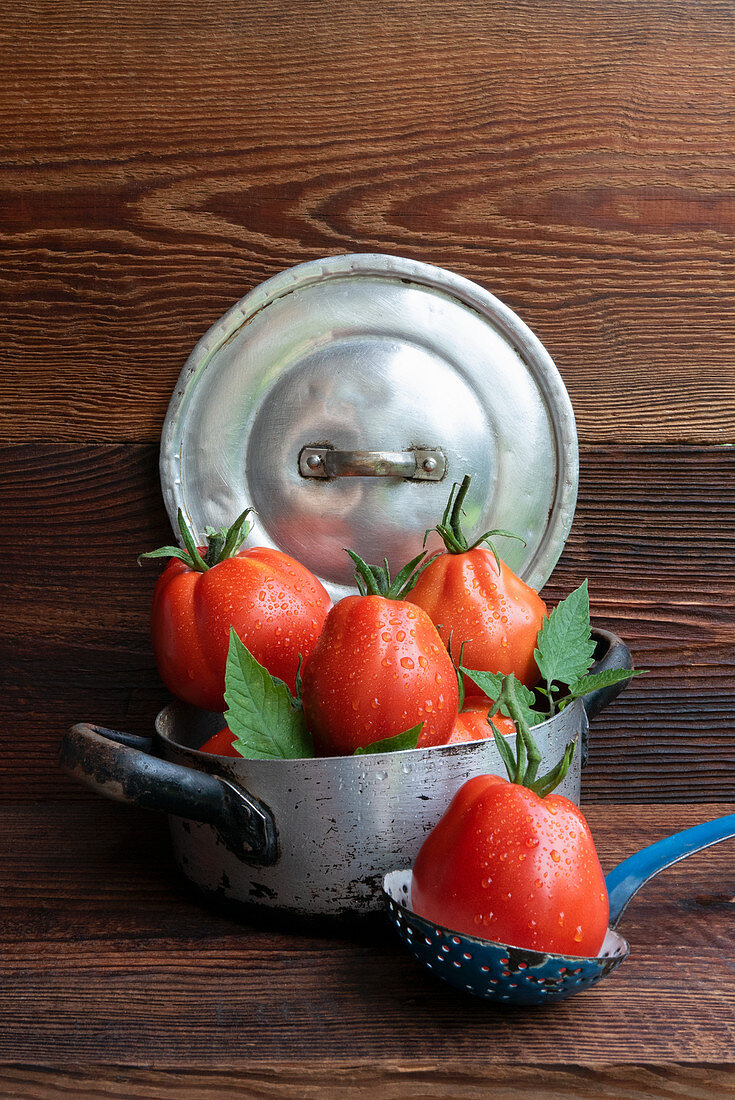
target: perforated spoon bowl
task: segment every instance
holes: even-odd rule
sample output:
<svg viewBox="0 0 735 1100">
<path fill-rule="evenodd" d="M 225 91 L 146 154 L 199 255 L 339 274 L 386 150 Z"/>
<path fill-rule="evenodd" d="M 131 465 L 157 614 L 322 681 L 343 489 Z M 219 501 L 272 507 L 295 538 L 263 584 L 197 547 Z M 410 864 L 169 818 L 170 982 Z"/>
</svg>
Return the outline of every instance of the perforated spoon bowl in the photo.
<svg viewBox="0 0 735 1100">
<path fill-rule="evenodd" d="M 387 911 L 402 940 L 418 960 L 439 977 L 461 990 L 482 998 L 508 1004 L 535 1005 L 564 999 L 593 985 L 620 965 L 630 953 L 630 945 L 615 929 L 631 899 L 646 882 L 673 864 L 714 844 L 735 837 L 735 813 L 679 832 L 639 851 L 618 865 L 606 877 L 610 908 L 610 924 L 599 955 L 593 958 L 544 953 L 501 944 L 447 929 L 415 914 L 411 908 L 411 870 L 396 870 L 384 876 L 383 891 Z"/>
</svg>

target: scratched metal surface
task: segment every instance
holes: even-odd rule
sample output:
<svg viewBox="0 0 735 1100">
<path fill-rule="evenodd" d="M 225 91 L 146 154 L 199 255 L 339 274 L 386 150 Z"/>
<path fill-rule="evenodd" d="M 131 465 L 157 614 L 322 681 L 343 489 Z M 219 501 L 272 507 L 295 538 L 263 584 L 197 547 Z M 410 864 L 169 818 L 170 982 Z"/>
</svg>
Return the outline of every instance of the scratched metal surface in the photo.
<svg viewBox="0 0 735 1100">
<path fill-rule="evenodd" d="M 457 789 L 472 776 L 485 773 L 506 774 L 493 740 L 364 756 L 270 761 L 212 757 L 194 750 L 221 724 L 221 718 L 174 704 L 163 711 L 158 720 L 159 742 L 169 760 L 227 777 L 270 808 L 278 830 L 279 860 L 267 868 L 247 863 L 229 851 L 212 826 L 170 818 L 174 854 L 182 871 L 205 891 L 227 899 L 304 916 L 369 913 L 380 908 L 382 875 L 412 862 L 425 836 L 440 818 Z M 556 764 L 569 740 L 587 730 L 587 718 L 581 700 L 533 730 L 542 753 L 542 772 Z M 578 803 L 580 798 L 581 754 L 576 751 L 571 769 L 558 791 Z"/>
</svg>

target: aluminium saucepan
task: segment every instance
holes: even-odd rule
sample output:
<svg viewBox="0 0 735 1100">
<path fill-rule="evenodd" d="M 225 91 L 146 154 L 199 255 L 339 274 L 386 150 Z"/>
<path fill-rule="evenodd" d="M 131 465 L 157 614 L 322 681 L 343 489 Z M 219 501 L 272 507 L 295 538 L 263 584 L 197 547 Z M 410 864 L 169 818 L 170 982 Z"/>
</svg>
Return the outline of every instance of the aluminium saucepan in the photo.
<svg viewBox="0 0 735 1100">
<path fill-rule="evenodd" d="M 381 908 L 381 881 L 387 870 L 412 863 L 427 833 L 436 825 L 458 788 L 472 776 L 485 773 L 506 774 L 493 740 L 369 755 L 287 760 L 258 760 L 218 757 L 197 750 L 223 723 L 223 717 L 173 702 L 159 713 L 153 739 L 137 737 L 89 724 L 77 724 L 63 737 L 61 767 L 104 796 L 168 814 L 175 858 L 181 870 L 201 891 L 239 905 L 303 919 L 365 914 Z M 589 720 L 622 690 L 626 682 L 592 693 L 533 729 L 542 754 L 542 772 L 557 763 L 570 739 L 577 737 L 578 750 L 559 792 L 579 803 L 581 769 L 586 753 Z M 631 667 L 631 655 L 625 643 L 609 632 L 594 630 L 598 659 L 591 672 Z"/>
</svg>

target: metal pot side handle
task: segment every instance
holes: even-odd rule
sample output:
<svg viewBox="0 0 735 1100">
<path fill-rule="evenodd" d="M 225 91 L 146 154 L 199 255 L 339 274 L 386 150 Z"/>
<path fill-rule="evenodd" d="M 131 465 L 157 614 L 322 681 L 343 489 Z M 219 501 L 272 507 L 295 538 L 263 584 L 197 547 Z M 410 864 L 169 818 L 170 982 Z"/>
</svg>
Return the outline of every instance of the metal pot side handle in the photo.
<svg viewBox="0 0 735 1100">
<path fill-rule="evenodd" d="M 594 663 L 590 670 L 591 675 L 613 670 L 633 670 L 632 655 L 626 643 L 616 635 L 610 632 L 596 628 L 592 630 L 592 638 L 601 646 L 607 647 L 600 659 Z M 611 686 L 599 689 L 584 697 L 583 702 L 589 720 L 598 714 L 621 693 L 630 681 L 626 679 Z"/>
<path fill-rule="evenodd" d="M 241 859 L 262 865 L 275 863 L 278 858 L 277 831 L 273 817 L 268 807 L 228 780 L 163 760 L 151 753 L 151 740 L 81 722 L 66 732 L 61 745 L 59 763 L 64 770 L 105 797 L 214 826 L 226 847 Z"/>
</svg>

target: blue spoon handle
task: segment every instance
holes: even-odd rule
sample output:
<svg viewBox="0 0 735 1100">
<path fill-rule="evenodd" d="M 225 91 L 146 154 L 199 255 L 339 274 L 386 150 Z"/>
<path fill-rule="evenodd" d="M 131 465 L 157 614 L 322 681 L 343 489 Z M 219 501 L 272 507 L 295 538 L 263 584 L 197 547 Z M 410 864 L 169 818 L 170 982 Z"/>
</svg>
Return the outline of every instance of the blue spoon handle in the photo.
<svg viewBox="0 0 735 1100">
<path fill-rule="evenodd" d="M 615 867 L 606 877 L 610 908 L 610 928 L 616 926 L 630 901 L 642 886 L 654 876 L 684 858 L 721 841 L 735 837 L 735 814 L 731 814 L 676 833 L 636 853 Z"/>
</svg>

